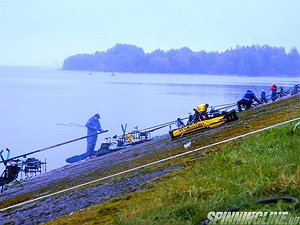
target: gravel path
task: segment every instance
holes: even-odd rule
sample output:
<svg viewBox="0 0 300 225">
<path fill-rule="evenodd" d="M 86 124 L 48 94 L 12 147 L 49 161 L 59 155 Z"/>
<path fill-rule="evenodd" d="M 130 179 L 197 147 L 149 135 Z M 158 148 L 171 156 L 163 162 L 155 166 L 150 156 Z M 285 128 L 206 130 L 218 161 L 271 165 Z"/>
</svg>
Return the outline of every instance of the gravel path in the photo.
<svg viewBox="0 0 300 225">
<path fill-rule="evenodd" d="M 92 186 L 83 187 L 57 195 L 53 196 L 2 212 L 0 212 L 1 224 L 38 224 L 43 222 L 50 221 L 60 216 L 68 214 L 90 206 L 102 203 L 111 198 L 123 196 L 129 193 L 145 189 L 148 185 L 153 184 L 151 180 L 164 175 L 170 171 L 178 168 L 176 167 L 168 167 L 155 171 L 139 172 L 137 171 L 122 175 L 114 179 L 110 179 L 97 183 Z M 65 185 L 66 188 L 106 176 L 112 167 L 117 167 L 121 171 L 127 170 L 133 160 L 138 160 L 150 154 L 162 151 L 167 148 L 182 144 L 180 141 L 175 143 L 171 141 L 169 135 L 164 135 L 156 140 L 151 141 L 129 148 L 98 157 L 70 164 L 63 167 L 43 174 L 28 180 L 22 183 L 24 187 L 17 185 L 6 190 L 0 195 L 0 208 L 5 208 L 4 202 L 20 196 L 29 195 L 34 198 L 48 194 L 57 191 L 61 185 Z"/>
</svg>

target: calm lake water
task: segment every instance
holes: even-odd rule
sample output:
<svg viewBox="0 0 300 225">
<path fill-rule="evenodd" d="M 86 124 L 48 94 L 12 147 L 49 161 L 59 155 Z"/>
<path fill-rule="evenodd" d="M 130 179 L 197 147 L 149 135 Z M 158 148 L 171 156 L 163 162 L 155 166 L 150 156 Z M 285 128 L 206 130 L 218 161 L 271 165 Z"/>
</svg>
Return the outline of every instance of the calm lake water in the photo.
<svg viewBox="0 0 300 225">
<path fill-rule="evenodd" d="M 212 106 L 233 103 L 240 99 L 248 88 L 252 90 L 258 95 L 263 87 L 269 93 L 269 86 L 273 83 L 288 89 L 300 81 L 300 77 L 268 77 L 234 76 L 166 74 L 145 74 L 115 73 L 114 77 L 111 73 L 93 72 L 62 71 L 58 69 L 48 68 L 20 67 L 0 67 L 0 109 L 1 113 L 0 122 L 0 149 L 11 148 L 11 157 L 33 151 L 41 149 L 86 135 L 86 128 L 57 125 L 75 123 L 84 125 L 89 118 L 97 112 L 101 115 L 101 123 L 103 130 L 108 128 L 109 132 L 99 136 L 97 149 L 105 137 L 110 137 L 116 134 L 122 134 L 121 124 L 127 123 L 127 131 L 133 130 L 135 126 L 145 128 L 171 121 L 179 117 L 186 117 L 197 104 L 208 103 Z M 78 141 L 29 156 L 42 160 L 47 159 L 47 170 L 51 170 L 65 165 L 65 159 L 71 156 L 85 152 L 86 148 L 86 139 Z M 158 131 L 156 135 L 169 132 L 167 128 Z M 1 172 L 3 165 L 0 165 Z"/>
</svg>

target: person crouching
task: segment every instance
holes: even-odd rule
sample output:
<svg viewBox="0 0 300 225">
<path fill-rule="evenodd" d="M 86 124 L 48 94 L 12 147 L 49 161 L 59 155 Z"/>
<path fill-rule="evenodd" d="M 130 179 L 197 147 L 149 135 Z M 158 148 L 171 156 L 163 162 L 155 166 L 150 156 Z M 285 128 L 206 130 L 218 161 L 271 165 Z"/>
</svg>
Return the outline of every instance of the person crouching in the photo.
<svg viewBox="0 0 300 225">
<path fill-rule="evenodd" d="M 254 99 L 257 103 L 261 104 L 261 102 L 255 95 L 251 90 L 247 90 L 247 91 L 242 99 L 237 102 L 237 104 L 239 112 L 240 112 L 243 110 L 241 109 L 242 105 L 245 106 L 246 110 L 250 109 L 253 101 Z"/>
</svg>

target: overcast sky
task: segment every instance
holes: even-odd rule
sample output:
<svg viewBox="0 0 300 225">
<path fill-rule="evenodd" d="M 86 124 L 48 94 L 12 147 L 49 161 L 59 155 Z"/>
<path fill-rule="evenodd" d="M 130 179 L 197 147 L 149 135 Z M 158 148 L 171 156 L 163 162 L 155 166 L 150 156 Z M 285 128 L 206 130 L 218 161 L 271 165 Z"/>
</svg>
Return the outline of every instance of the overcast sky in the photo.
<svg viewBox="0 0 300 225">
<path fill-rule="evenodd" d="M 292 46 L 300 50 L 300 0 L 0 0 L 0 65 L 56 66 L 60 68 L 64 59 L 71 55 L 82 53 L 93 53 L 97 51 L 105 51 L 119 43 L 136 45 L 143 48 L 147 53 L 157 49 L 167 50 L 188 47 L 195 51 L 203 50 L 210 51 L 223 51 L 232 47 L 256 44 L 266 44 L 278 47 L 282 45 L 288 52 Z"/>
</svg>

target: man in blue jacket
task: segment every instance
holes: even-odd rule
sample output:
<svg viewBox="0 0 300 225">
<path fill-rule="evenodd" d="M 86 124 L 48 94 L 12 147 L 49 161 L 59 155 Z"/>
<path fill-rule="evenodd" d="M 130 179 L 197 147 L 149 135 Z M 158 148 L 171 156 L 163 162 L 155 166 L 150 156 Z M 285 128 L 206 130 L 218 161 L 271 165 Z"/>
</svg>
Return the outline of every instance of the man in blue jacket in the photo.
<svg viewBox="0 0 300 225">
<path fill-rule="evenodd" d="M 96 114 L 90 118 L 87 122 L 86 124 L 87 130 L 87 136 L 89 136 L 87 139 L 87 144 L 86 157 L 90 157 L 94 155 L 94 150 L 96 145 L 98 134 L 97 136 L 98 131 L 103 131 L 101 127 L 101 125 L 99 121 L 100 117 L 100 115 L 98 114 Z"/>
<path fill-rule="evenodd" d="M 243 104 L 246 108 L 246 110 L 250 109 L 251 107 L 251 105 L 254 99 L 257 103 L 261 104 L 261 102 L 255 95 L 251 90 L 247 90 L 247 91 L 242 99 L 237 102 L 237 105 L 240 113 L 242 111 L 241 107 Z"/>
</svg>

